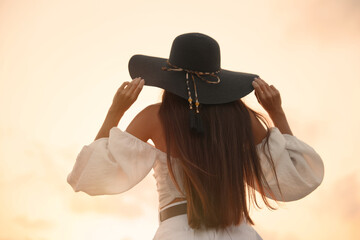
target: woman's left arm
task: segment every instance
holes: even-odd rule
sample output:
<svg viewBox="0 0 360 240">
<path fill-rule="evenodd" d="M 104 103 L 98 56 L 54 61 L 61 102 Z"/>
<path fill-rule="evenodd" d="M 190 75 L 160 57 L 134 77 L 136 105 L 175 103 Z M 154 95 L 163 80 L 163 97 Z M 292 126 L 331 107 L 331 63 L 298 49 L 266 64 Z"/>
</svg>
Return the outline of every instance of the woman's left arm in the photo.
<svg viewBox="0 0 360 240">
<path fill-rule="evenodd" d="M 124 114 L 136 100 L 141 91 L 144 84 L 144 79 L 139 78 L 135 78 L 130 82 L 124 82 L 117 91 L 113 99 L 113 101 L 102 126 L 97 135 L 95 139 L 96 140 L 100 138 L 104 138 L 109 137 L 109 133 L 111 128 L 117 126 L 121 118 Z"/>
</svg>

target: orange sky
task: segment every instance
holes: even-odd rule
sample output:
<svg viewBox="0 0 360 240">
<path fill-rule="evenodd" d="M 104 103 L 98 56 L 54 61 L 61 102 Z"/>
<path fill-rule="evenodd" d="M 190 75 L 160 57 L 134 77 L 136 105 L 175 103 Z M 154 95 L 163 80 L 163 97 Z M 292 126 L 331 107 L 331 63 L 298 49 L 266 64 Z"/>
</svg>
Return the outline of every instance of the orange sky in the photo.
<svg viewBox="0 0 360 240">
<path fill-rule="evenodd" d="M 263 0 L 249 1 L 181 1 L 181 4 L 170 1 L 101 1 L 24 1 L 0 0 L 0 225 L 0 239 L 118 239 L 122 240 L 151 239 L 157 228 L 157 196 L 154 179 L 151 174 L 133 189 L 121 195 L 93 197 L 74 192 L 65 181 L 82 146 L 92 141 L 101 125 L 116 89 L 129 78 L 127 64 L 130 57 L 138 53 L 168 58 L 172 40 L 179 34 L 196 31 L 210 35 L 219 42 L 222 53 L 222 68 L 256 73 L 281 91 L 284 107 L 294 134 L 314 147 L 323 158 L 325 165 L 325 178 L 323 184 L 312 194 L 302 200 L 284 204 L 278 211 L 252 210 L 256 229 L 264 239 L 296 240 L 309 239 L 360 239 L 360 179 L 358 175 L 360 168 L 357 156 L 360 115 L 357 105 L 360 101 L 360 2 L 356 0 L 270 1 Z M 123 131 L 135 115 L 146 106 L 159 101 L 160 89 L 145 87 L 138 100 L 122 119 L 119 126 Z M 245 98 L 249 105 L 260 110 L 253 94 Z"/>
</svg>

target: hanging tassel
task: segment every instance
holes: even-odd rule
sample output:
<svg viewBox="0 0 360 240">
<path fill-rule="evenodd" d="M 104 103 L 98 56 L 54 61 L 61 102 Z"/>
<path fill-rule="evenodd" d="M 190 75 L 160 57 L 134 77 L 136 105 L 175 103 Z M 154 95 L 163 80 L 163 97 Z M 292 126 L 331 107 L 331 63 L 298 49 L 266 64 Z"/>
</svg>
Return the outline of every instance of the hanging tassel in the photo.
<svg viewBox="0 0 360 240">
<path fill-rule="evenodd" d="M 204 128 L 202 119 L 200 114 L 195 112 L 194 110 L 190 110 L 189 112 L 190 128 L 193 131 L 199 134 L 203 134 L 204 132 Z"/>
<path fill-rule="evenodd" d="M 204 132 L 204 128 L 202 119 L 200 113 L 196 113 L 195 116 L 196 126 L 196 130 L 198 134 L 203 134 Z"/>
<path fill-rule="evenodd" d="M 189 112 L 190 128 L 191 130 L 196 131 L 197 127 L 197 120 L 195 114 L 195 113 L 191 108 Z"/>
<path fill-rule="evenodd" d="M 202 120 L 199 113 L 199 106 L 200 104 L 198 100 L 197 91 L 195 82 L 193 74 L 191 74 L 193 83 L 194 85 L 195 98 L 196 98 L 195 104 L 195 108 L 193 108 L 193 100 L 191 96 L 190 88 L 189 83 L 189 79 L 188 72 L 186 72 L 186 82 L 188 94 L 189 110 L 190 129 L 195 132 L 199 134 L 205 133 L 204 132 L 204 130 Z"/>
</svg>

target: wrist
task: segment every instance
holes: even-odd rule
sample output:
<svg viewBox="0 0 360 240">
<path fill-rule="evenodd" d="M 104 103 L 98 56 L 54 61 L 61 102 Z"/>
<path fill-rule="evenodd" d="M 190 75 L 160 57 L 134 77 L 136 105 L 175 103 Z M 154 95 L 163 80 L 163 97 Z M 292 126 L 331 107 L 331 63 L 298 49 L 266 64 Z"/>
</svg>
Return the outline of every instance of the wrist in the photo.
<svg viewBox="0 0 360 240">
<path fill-rule="evenodd" d="M 289 125 L 286 118 L 285 112 L 281 109 L 280 109 L 275 112 L 269 113 L 269 115 L 272 120 L 274 124 L 274 126 L 278 128 L 282 134 L 286 134 L 293 135 Z"/>
<path fill-rule="evenodd" d="M 126 110 L 123 110 L 122 108 L 112 105 L 108 111 L 108 115 L 110 115 L 114 117 L 122 117 L 124 114 Z"/>
<path fill-rule="evenodd" d="M 281 107 L 275 110 L 271 111 L 268 112 L 268 113 L 271 119 L 285 118 L 283 117 L 285 117 L 285 113 Z"/>
<path fill-rule="evenodd" d="M 124 113 L 122 112 L 116 111 L 112 109 L 110 109 L 107 114 L 105 121 L 108 123 L 112 124 L 113 125 L 117 125 L 120 121 Z"/>
</svg>

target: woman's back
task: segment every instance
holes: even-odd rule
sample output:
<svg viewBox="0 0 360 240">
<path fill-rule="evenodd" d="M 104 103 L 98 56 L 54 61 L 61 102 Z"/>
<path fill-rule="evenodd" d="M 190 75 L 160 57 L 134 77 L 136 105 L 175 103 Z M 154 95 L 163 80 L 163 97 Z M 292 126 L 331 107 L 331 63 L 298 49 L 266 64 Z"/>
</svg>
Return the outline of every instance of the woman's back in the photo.
<svg viewBox="0 0 360 240">
<path fill-rule="evenodd" d="M 126 131 L 140 139 L 146 142 L 148 137 L 154 143 L 155 147 L 165 154 L 167 153 L 165 130 L 162 122 L 160 116 L 159 112 L 161 107 L 161 103 L 157 103 L 147 107 L 139 113 L 128 127 Z M 266 131 L 259 121 L 251 111 L 249 111 L 251 118 L 251 124 L 254 137 L 256 144 L 260 143 L 262 139 L 264 139 L 266 135 Z M 179 150 L 176 145 L 172 150 L 171 156 L 174 158 L 179 158 Z M 162 208 L 173 203 L 183 201 L 186 199 L 182 197 L 177 197 L 166 205 L 161 207 Z"/>
</svg>

